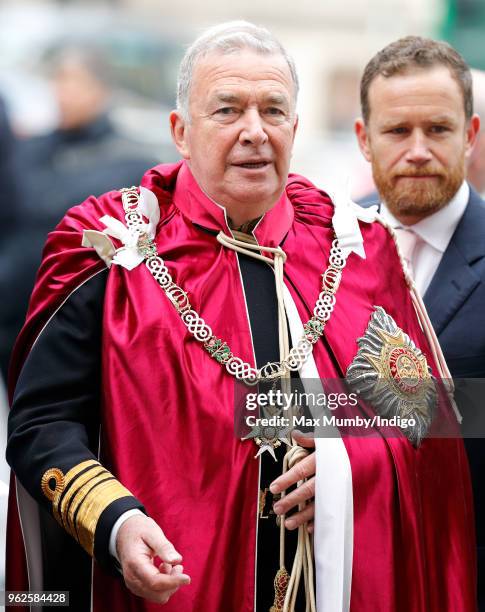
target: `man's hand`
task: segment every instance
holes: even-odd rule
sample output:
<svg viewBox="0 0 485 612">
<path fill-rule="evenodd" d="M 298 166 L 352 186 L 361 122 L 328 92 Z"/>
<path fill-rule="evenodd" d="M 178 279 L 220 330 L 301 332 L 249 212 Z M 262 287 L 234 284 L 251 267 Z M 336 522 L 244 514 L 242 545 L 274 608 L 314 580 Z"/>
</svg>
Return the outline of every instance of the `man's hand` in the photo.
<svg viewBox="0 0 485 612">
<path fill-rule="evenodd" d="M 116 547 L 122 570 L 125 583 L 129 590 L 136 595 L 157 603 L 164 604 L 183 585 L 190 584 L 190 577 L 183 573 L 182 558 L 165 536 L 162 530 L 152 519 L 145 516 L 137 515 L 129 518 L 120 527 L 116 540 Z M 163 562 L 157 569 L 153 563 L 153 559 L 157 555 Z"/>
<path fill-rule="evenodd" d="M 291 509 L 308 500 L 313 500 L 315 492 L 315 480 L 316 462 L 315 453 L 311 453 L 284 474 L 276 479 L 270 486 L 270 490 L 274 494 L 280 493 L 303 479 L 308 478 L 306 482 L 280 500 L 275 504 L 273 509 L 277 515 L 285 514 Z M 303 509 L 285 520 L 285 527 L 291 530 L 295 529 L 306 522 L 308 522 L 308 532 L 313 532 L 314 500 Z M 301 446 L 307 448 L 315 448 L 315 443 L 314 438 L 306 436 L 301 432 L 296 431 L 291 433 L 296 442 Z"/>
</svg>

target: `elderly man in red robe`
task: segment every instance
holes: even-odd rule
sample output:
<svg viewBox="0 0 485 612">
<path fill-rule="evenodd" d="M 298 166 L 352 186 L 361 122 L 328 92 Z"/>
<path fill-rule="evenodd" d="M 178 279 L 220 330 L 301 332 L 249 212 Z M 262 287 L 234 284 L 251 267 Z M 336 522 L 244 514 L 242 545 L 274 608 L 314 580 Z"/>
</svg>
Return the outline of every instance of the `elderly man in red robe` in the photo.
<svg viewBox="0 0 485 612">
<path fill-rule="evenodd" d="M 302 177 L 287 175 L 296 128 L 297 75 L 291 58 L 267 30 L 238 21 L 208 30 L 190 46 L 180 68 L 177 109 L 170 117 L 173 139 L 184 161 L 149 169 L 140 185 L 92 198 L 70 210 L 48 239 L 26 322 L 14 352 L 10 381 L 12 404 L 9 425 L 8 458 L 16 475 L 19 515 L 11 498 L 8 589 L 69 591 L 71 610 L 153 610 L 226 612 L 313 610 L 467 612 L 474 609 L 474 552 L 469 477 L 461 439 L 426 436 L 438 412 L 452 430 L 457 417 L 446 409 L 446 393 L 429 387 L 432 377 L 446 377 L 447 369 L 425 313 L 404 271 L 390 230 L 342 196 L 331 199 Z M 310 442 L 287 427 L 255 427 L 242 436 L 234 428 L 237 383 L 249 391 L 297 379 L 303 385 L 345 379 L 362 396 L 362 415 L 409 417 L 415 425 L 376 427 L 373 436 L 327 435 Z M 28 588 L 20 536 L 21 530 L 27 558 Z M 306 458 L 304 447 L 317 447 Z"/>
</svg>

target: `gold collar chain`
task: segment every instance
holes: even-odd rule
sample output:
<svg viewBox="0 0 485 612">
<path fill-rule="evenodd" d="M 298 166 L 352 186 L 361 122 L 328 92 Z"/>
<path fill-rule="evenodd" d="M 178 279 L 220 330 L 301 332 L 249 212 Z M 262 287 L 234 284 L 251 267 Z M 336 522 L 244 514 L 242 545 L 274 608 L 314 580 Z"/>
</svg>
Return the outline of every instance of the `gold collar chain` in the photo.
<svg viewBox="0 0 485 612">
<path fill-rule="evenodd" d="M 162 258 L 158 255 L 155 242 L 140 229 L 144 224 L 142 215 L 139 211 L 139 195 L 136 187 L 120 189 L 127 227 L 139 233 L 138 249 L 145 259 L 145 264 L 176 309 L 188 330 L 202 345 L 212 358 L 225 367 L 229 374 L 249 385 L 253 385 L 283 377 L 292 371 L 298 371 L 305 364 L 313 350 L 313 346 L 323 334 L 324 329 L 330 318 L 336 303 L 336 293 L 340 284 L 347 257 L 339 246 L 338 239 L 333 240 L 329 256 L 329 265 L 322 275 L 321 291 L 315 305 L 313 315 L 303 327 L 305 332 L 285 358 L 278 362 L 269 362 L 258 369 L 233 354 L 228 344 L 213 334 L 211 328 L 197 312 L 192 309 L 187 293 L 175 283 Z M 259 246 L 259 251 L 271 251 L 271 249 Z"/>
</svg>

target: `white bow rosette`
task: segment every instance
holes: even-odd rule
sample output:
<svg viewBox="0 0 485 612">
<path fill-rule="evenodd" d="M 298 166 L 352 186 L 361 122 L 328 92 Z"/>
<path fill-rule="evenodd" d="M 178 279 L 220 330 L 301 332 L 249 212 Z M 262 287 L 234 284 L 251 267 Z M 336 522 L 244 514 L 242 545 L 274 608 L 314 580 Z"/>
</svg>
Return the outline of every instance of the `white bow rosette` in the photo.
<svg viewBox="0 0 485 612">
<path fill-rule="evenodd" d="M 82 247 L 93 247 L 109 268 L 112 263 L 119 265 L 130 271 L 143 262 L 146 256 L 139 248 L 140 236 L 144 235 L 153 240 L 160 217 L 160 211 L 158 201 L 154 193 L 141 186 L 139 204 L 137 210 L 149 222 L 140 224 L 135 227 L 128 227 L 120 221 L 108 215 L 103 216 L 99 219 L 107 228 L 101 232 L 94 230 L 84 230 L 83 234 Z M 117 239 L 124 245 L 116 250 L 109 236 Z"/>
<path fill-rule="evenodd" d="M 359 220 L 370 223 L 376 220 L 378 213 L 378 207 L 374 205 L 368 208 L 364 208 L 352 201 L 350 194 L 350 180 L 347 180 L 345 184 L 340 187 L 327 189 L 333 203 L 335 211 L 332 220 L 333 227 L 341 249 L 347 255 L 354 252 L 362 258 L 366 258 L 364 247 L 364 242 L 359 225 Z"/>
</svg>

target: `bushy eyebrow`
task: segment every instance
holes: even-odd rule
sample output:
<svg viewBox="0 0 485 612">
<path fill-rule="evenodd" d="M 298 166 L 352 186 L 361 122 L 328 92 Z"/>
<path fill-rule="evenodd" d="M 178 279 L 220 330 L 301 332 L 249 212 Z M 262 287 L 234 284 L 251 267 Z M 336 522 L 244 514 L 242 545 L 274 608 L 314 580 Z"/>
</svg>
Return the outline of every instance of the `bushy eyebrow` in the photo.
<svg viewBox="0 0 485 612">
<path fill-rule="evenodd" d="M 241 97 L 235 93 L 227 92 L 217 92 L 214 97 L 214 101 L 226 104 L 235 104 L 241 102 Z M 264 98 L 265 103 L 275 105 L 288 105 L 289 101 L 286 96 L 282 94 L 274 93 L 270 93 Z"/>
<path fill-rule="evenodd" d="M 380 123 L 379 122 L 378 127 L 382 130 L 393 129 L 402 127 L 406 127 L 408 124 L 408 122 L 404 120 L 387 120 Z"/>
<path fill-rule="evenodd" d="M 455 120 L 451 117 L 447 115 L 437 115 L 428 119 L 423 123 L 430 125 L 441 125 L 452 126 L 456 124 Z M 407 119 L 395 120 L 390 119 L 382 122 L 379 126 L 380 130 L 393 129 L 403 127 L 407 127 L 411 123 Z"/>
<path fill-rule="evenodd" d="M 270 104 L 279 105 L 283 105 L 288 104 L 289 101 L 286 96 L 285 96 L 281 94 L 271 93 L 266 98 L 266 102 Z"/>
<path fill-rule="evenodd" d="M 438 116 L 431 117 L 428 122 L 430 124 L 438 124 L 453 125 L 456 123 L 456 119 L 450 116 L 446 115 L 436 115 Z"/>
<path fill-rule="evenodd" d="M 232 93 L 226 92 L 220 92 L 215 95 L 215 100 L 219 102 L 230 104 L 236 103 L 240 101 L 240 97 L 237 95 Z"/>
</svg>

